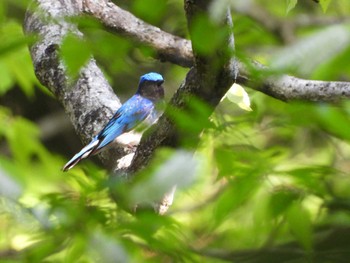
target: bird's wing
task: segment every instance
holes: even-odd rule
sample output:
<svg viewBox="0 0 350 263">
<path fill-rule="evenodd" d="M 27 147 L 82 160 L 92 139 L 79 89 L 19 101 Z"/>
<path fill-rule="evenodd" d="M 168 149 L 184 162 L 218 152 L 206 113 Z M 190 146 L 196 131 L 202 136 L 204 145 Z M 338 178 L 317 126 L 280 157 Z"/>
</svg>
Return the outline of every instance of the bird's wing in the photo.
<svg viewBox="0 0 350 263">
<path fill-rule="evenodd" d="M 154 105 L 151 101 L 142 97 L 138 95 L 135 95 L 122 105 L 99 134 L 96 136 L 99 141 L 99 144 L 96 148 L 95 152 L 104 147 L 113 141 L 114 139 L 122 134 L 131 130 L 141 122 L 153 111 Z"/>
<path fill-rule="evenodd" d="M 63 172 L 70 169 L 83 159 L 95 154 L 110 143 L 117 137 L 124 133 L 129 131 L 147 118 L 150 124 L 157 120 L 157 115 L 154 108 L 155 106 L 153 100 L 157 101 L 164 98 L 164 91 L 161 85 L 164 81 L 162 76 L 158 73 L 150 72 L 150 73 L 143 75 L 140 79 L 139 87 L 135 95 L 131 97 L 128 101 L 123 104 L 109 121 L 99 134 L 93 137 L 89 144 L 84 147 L 67 162 L 63 168 Z M 145 97 L 141 97 L 142 93 Z"/>
<path fill-rule="evenodd" d="M 128 132 L 150 115 L 153 111 L 154 105 L 150 100 L 144 98 L 139 95 L 135 95 L 123 104 L 109 121 L 99 134 L 95 136 L 87 146 L 86 146 L 71 159 L 67 163 L 63 168 L 63 171 L 66 171 L 70 169 L 83 159 L 88 157 L 96 153 L 101 149 L 113 141 L 117 137 L 123 133 Z"/>
</svg>

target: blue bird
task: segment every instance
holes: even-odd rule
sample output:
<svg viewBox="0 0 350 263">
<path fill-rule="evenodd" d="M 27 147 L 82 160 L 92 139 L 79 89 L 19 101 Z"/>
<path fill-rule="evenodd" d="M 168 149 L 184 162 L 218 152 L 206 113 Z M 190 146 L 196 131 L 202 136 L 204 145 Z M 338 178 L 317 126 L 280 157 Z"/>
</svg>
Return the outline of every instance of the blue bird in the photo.
<svg viewBox="0 0 350 263">
<path fill-rule="evenodd" d="M 120 135 L 131 130 L 146 119 L 152 122 L 155 121 L 157 115 L 155 109 L 156 103 L 164 98 L 164 89 L 162 85 L 164 81 L 162 75 L 152 72 L 141 76 L 138 87 L 137 92 L 119 108 L 103 129 L 93 138 L 89 144 L 84 147 L 81 151 L 74 155 L 72 159 L 67 162 L 63 168 L 63 171 L 67 171 L 73 167 L 83 159 L 95 154 L 99 152 Z"/>
</svg>

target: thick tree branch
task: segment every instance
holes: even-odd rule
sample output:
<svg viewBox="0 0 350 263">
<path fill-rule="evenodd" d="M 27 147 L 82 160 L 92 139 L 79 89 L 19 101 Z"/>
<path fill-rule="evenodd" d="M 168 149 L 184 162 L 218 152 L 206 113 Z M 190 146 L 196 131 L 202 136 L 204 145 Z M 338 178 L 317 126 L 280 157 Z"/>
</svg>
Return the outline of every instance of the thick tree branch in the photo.
<svg viewBox="0 0 350 263">
<path fill-rule="evenodd" d="M 186 67 L 190 67 L 192 63 L 192 50 L 190 41 L 178 37 L 165 32 L 156 27 L 146 23 L 132 15 L 132 14 L 120 8 L 107 0 L 83 0 L 83 11 L 97 18 L 108 28 L 114 32 L 130 38 L 153 48 L 157 51 L 157 58 L 163 61 L 167 61 Z"/>
<path fill-rule="evenodd" d="M 81 138 L 84 143 L 87 143 L 93 135 L 97 133 L 120 105 L 119 100 L 106 80 L 102 72 L 97 66 L 95 60 L 91 59 L 86 66 L 82 69 L 79 77 L 75 82 L 68 79 L 65 67 L 60 60 L 59 55 L 60 44 L 67 34 L 74 34 L 81 37 L 82 35 L 75 26 L 70 23 L 65 21 L 67 17 L 81 14 L 81 6 L 78 1 L 72 1 L 68 0 L 60 1 L 38 0 L 36 8 L 34 12 L 27 12 L 24 24 L 24 29 L 27 34 L 37 35 L 39 40 L 30 47 L 30 51 L 36 75 L 42 84 L 46 86 L 57 98 L 61 102 L 71 121 L 77 133 Z M 124 149 L 120 146 L 114 149 L 114 153 L 104 154 L 101 159 L 107 167 L 116 167 L 117 165 L 115 156 L 120 156 L 124 153 Z"/>
<path fill-rule="evenodd" d="M 188 67 L 193 65 L 193 55 L 190 41 L 176 37 L 144 22 L 106 0 L 85 0 L 83 9 L 87 13 L 99 19 L 103 24 L 114 32 L 118 34 L 128 35 L 138 42 L 149 46 L 158 52 L 160 58 L 164 61 L 168 61 L 179 65 Z M 258 81 L 250 69 L 249 71 L 243 62 L 238 63 L 239 73 L 237 80 L 238 83 L 248 85 L 252 88 L 280 100 L 286 101 L 295 100 L 306 100 L 330 102 L 346 98 L 350 98 L 350 82 L 316 81 L 302 79 L 286 75 L 261 79 Z M 266 68 L 261 64 L 254 62 L 254 71 L 258 70 L 263 72 Z M 173 43 L 172 48 L 167 49 L 168 43 Z M 134 26 L 128 27 L 129 24 Z M 141 25 L 139 29 L 137 25 Z"/>
</svg>

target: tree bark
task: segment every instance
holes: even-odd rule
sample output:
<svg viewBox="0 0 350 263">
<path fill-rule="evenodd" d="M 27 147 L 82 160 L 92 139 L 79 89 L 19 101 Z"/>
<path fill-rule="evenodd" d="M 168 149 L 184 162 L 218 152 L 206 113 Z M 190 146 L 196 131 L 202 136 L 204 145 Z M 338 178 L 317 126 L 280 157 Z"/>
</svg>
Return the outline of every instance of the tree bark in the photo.
<svg viewBox="0 0 350 263">
<path fill-rule="evenodd" d="M 69 79 L 64 64 L 60 61 L 59 54 L 60 46 L 63 39 L 69 34 L 73 34 L 79 37 L 83 37 L 81 32 L 79 32 L 76 26 L 66 21 L 67 18 L 81 14 L 81 2 L 68 0 L 58 1 L 41 0 L 34 2 L 36 6 L 26 13 L 24 24 L 24 30 L 27 35 L 36 35 L 39 40 L 29 47 L 34 67 L 35 73 L 40 82 L 52 92 L 63 106 L 81 140 L 86 143 L 101 129 L 106 122 L 120 106 L 119 100 L 106 80 L 102 72 L 96 64 L 95 60 L 92 57 L 85 67 L 82 68 L 78 79 L 73 81 Z M 112 152 L 101 154 L 100 158 L 107 167 L 117 167 L 117 161 L 113 156 L 120 156 L 125 154 L 125 148 L 118 146 L 112 150 Z"/>
</svg>

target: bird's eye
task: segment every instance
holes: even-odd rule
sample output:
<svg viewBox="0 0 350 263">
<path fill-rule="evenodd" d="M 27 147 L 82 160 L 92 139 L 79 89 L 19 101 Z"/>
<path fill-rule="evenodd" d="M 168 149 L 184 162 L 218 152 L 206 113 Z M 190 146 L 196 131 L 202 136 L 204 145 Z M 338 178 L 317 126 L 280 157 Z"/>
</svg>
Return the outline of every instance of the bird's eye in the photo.
<svg viewBox="0 0 350 263">
<path fill-rule="evenodd" d="M 157 86 L 161 86 L 162 85 L 164 81 L 157 81 Z"/>
</svg>

